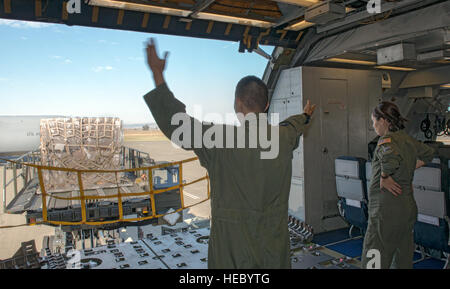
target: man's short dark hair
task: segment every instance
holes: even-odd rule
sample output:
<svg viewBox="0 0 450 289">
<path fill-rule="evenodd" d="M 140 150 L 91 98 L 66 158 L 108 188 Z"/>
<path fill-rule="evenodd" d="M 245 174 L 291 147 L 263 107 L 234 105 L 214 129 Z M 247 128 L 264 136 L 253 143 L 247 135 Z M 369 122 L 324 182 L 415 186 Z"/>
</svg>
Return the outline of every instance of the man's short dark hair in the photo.
<svg viewBox="0 0 450 289">
<path fill-rule="evenodd" d="M 239 81 L 236 87 L 235 94 L 235 98 L 239 98 L 249 110 L 251 110 L 254 112 L 264 112 L 268 101 L 268 90 L 266 84 L 259 78 L 255 76 L 246 76 Z"/>
</svg>

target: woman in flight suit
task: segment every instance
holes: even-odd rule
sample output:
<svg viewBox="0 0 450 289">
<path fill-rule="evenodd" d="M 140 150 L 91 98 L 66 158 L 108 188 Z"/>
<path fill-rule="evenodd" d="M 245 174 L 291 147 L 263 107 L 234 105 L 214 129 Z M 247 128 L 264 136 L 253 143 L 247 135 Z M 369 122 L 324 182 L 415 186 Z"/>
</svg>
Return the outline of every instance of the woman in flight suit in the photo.
<svg viewBox="0 0 450 289">
<path fill-rule="evenodd" d="M 397 268 L 412 268 L 413 264 L 414 244 L 413 228 L 417 217 L 417 207 L 413 194 L 412 183 L 415 169 L 431 161 L 435 151 L 430 147 L 414 139 L 404 132 L 404 123 L 406 119 L 402 117 L 397 106 L 389 102 L 381 102 L 373 111 L 371 115 L 374 129 L 380 137 L 372 161 L 372 177 L 368 197 L 369 201 L 368 206 L 369 221 L 363 244 L 362 268 L 377 268 L 374 257 L 380 256 L 379 263 L 380 269 Z"/>
</svg>

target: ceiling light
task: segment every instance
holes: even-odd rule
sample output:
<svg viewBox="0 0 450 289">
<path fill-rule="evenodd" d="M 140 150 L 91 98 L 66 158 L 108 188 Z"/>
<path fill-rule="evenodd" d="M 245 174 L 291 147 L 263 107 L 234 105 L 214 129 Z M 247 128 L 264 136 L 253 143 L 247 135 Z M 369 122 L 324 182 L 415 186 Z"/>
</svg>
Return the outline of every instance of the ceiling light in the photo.
<svg viewBox="0 0 450 289">
<path fill-rule="evenodd" d="M 446 59 L 435 60 L 434 63 L 445 64 L 446 64 L 450 63 L 450 59 L 444 58 Z"/>
<path fill-rule="evenodd" d="M 314 23 L 308 22 L 304 20 L 289 26 L 284 29 L 288 30 L 292 30 L 297 31 L 302 30 L 308 27 L 315 25 Z"/>
<path fill-rule="evenodd" d="M 268 28 L 272 26 L 272 23 L 266 21 L 256 20 L 245 18 L 229 16 L 210 13 L 203 12 L 199 12 L 196 16 L 195 18 L 199 19 L 208 20 L 212 20 L 222 22 L 233 23 L 243 25 L 253 26 L 265 28 Z"/>
<path fill-rule="evenodd" d="M 318 0 L 275 0 L 276 2 L 280 2 L 288 4 L 300 6 L 307 7 L 311 6 L 318 3 L 320 1 Z"/>
<path fill-rule="evenodd" d="M 331 58 L 325 60 L 330 62 L 345 63 L 354 64 L 363 65 L 376 65 L 376 62 L 369 61 L 357 60 L 348 59 L 338 58 Z"/>
<path fill-rule="evenodd" d="M 380 69 L 390 70 L 407 71 L 414 71 L 417 69 L 404 67 L 387 66 L 375 66 L 375 68 Z"/>
</svg>

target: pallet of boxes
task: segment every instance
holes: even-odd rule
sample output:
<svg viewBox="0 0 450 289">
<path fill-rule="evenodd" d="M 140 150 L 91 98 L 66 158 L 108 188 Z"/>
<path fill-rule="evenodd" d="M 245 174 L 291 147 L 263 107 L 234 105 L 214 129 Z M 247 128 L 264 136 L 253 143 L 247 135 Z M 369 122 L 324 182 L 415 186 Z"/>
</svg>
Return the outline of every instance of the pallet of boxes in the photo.
<svg viewBox="0 0 450 289">
<path fill-rule="evenodd" d="M 81 188 L 84 194 L 87 211 L 86 221 L 117 220 L 120 216 L 118 203 L 122 203 L 122 216 L 135 218 L 149 213 L 152 209 L 148 192 L 150 190 L 145 171 L 141 177 L 130 176 L 130 173 L 117 172 L 125 167 L 128 162 L 123 149 L 123 137 L 122 122 L 117 118 L 110 118 L 106 117 L 92 118 L 82 117 L 84 118 L 54 118 L 41 120 L 41 158 L 43 166 L 54 167 L 54 169 L 42 168 L 42 174 L 44 187 L 47 194 L 46 201 L 46 207 L 53 221 L 81 221 L 82 215 L 82 210 L 78 210 L 81 206 Z M 179 194 L 176 190 L 154 196 L 155 206 L 158 213 L 165 212 L 171 208 L 179 208 L 181 203 Z M 84 172 L 84 170 L 107 171 L 109 172 Z M 118 192 L 127 195 L 118 196 Z M 138 159 L 136 166 L 140 165 Z M 38 194 L 42 193 L 38 188 Z"/>
<path fill-rule="evenodd" d="M 40 125 L 41 147 L 41 153 L 42 165 L 46 166 L 75 169 L 90 170 L 117 170 L 121 168 L 121 163 L 120 156 L 123 140 L 122 121 L 118 118 L 106 117 L 58 118 L 42 119 Z M 43 177 L 46 191 L 51 192 L 79 190 L 78 177 L 76 172 L 52 170 L 43 170 Z M 84 190 L 117 186 L 123 179 L 123 173 L 82 173 L 82 184 Z"/>
</svg>

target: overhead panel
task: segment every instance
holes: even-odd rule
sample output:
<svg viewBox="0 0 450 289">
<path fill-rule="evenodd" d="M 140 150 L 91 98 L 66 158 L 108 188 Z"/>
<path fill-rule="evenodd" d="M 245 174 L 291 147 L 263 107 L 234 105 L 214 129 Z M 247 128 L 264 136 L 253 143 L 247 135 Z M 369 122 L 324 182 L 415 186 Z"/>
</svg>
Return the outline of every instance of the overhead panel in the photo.
<svg viewBox="0 0 450 289">
<path fill-rule="evenodd" d="M 450 83 L 450 65 L 446 65 L 448 66 L 437 67 L 425 70 L 412 72 L 407 75 L 403 80 L 399 87 L 400 88 L 408 88 L 426 86 L 432 86 L 441 85 L 445 84 Z"/>
<path fill-rule="evenodd" d="M 433 51 L 419 54 L 417 57 L 417 60 L 420 61 L 427 61 L 446 60 L 450 60 L 450 51 L 448 52 L 447 52 L 444 50 L 435 50 L 437 51 Z"/>
<path fill-rule="evenodd" d="M 109 0 L 90 0 L 88 5 L 103 7 L 119 9 L 134 11 L 146 12 L 164 14 L 169 15 L 186 17 L 190 14 L 190 10 L 184 10 L 173 8 L 156 6 L 156 5 L 141 4 L 137 3 L 121 1 Z"/>
<path fill-rule="evenodd" d="M 131 2 L 120 1 L 114 0 L 91 0 L 88 5 L 110 8 L 122 9 L 127 10 L 162 14 L 176 16 L 185 17 L 189 16 L 195 18 L 209 20 L 214 20 L 224 22 L 233 23 L 258 27 L 270 27 L 272 23 L 265 21 L 249 18 L 239 17 L 221 14 L 216 14 L 207 12 L 203 12 L 197 9 L 196 11 L 167 7 L 163 7 L 150 4 L 142 4 Z M 213 0 L 208 2 L 214 2 Z"/>
<path fill-rule="evenodd" d="M 364 8 L 361 1 L 307 0 L 88 0 L 0 0 L 0 18 L 19 20 L 45 22 L 134 31 L 240 42 L 239 51 L 254 51 L 260 45 L 271 45 L 289 48 L 297 48 L 304 36 L 318 35 L 326 31 L 351 25 L 359 28 L 327 37 L 316 43 L 308 53 L 308 58 L 322 59 L 340 55 L 335 51 L 339 44 L 347 44 L 343 51 L 357 51 L 360 44 L 367 45 L 363 49 L 367 49 L 371 43 L 381 48 L 388 45 L 387 36 L 398 37 L 398 44 L 407 33 L 403 32 L 420 30 L 423 36 L 437 27 L 448 27 L 448 17 L 440 17 L 449 11 L 448 1 L 430 0 L 403 0 L 383 4 L 383 12 L 389 12 L 387 16 L 372 26 L 384 26 L 379 29 L 365 29 L 357 24 L 366 24 L 362 20 L 371 17 Z M 417 9 L 404 21 L 404 15 L 395 15 L 397 10 L 407 7 L 416 8 L 423 2 L 440 4 L 421 9 Z M 417 53 L 434 51 L 438 49 L 423 49 Z M 331 45 L 323 47 L 330 39 Z M 447 44 L 449 38 L 447 33 L 445 37 Z M 343 38 L 334 41 L 333 37 Z M 389 22 L 394 25 L 383 25 Z M 388 19 L 391 14 L 395 16 Z M 305 33 L 307 29 L 311 33 Z"/>
<path fill-rule="evenodd" d="M 431 87 L 418 87 L 416 88 L 409 88 L 408 91 L 408 97 L 411 98 L 421 98 L 419 99 L 426 98 L 433 98 L 433 88 Z"/>
<path fill-rule="evenodd" d="M 317 30 L 318 33 L 322 33 L 345 26 L 345 25 L 364 20 L 370 18 L 374 16 L 374 14 L 370 13 L 368 9 L 363 9 L 359 12 L 349 16 L 342 20 L 338 19 L 320 27 Z M 426 2 L 423 0 L 403 0 L 401 1 L 391 1 L 384 3 L 380 5 L 380 13 L 386 13 L 391 14 L 394 10 L 421 2 Z M 352 2 L 351 0 L 345 2 Z M 367 2 L 369 1 L 364 1 Z"/>
<path fill-rule="evenodd" d="M 321 24 L 325 24 L 331 21 L 345 17 L 346 12 L 345 5 L 335 3 L 327 1 L 310 7 L 306 9 L 305 16 L 305 20 L 309 22 Z"/>
<path fill-rule="evenodd" d="M 377 50 L 377 63 L 380 65 L 389 64 L 403 61 L 408 60 L 416 60 L 416 52 L 414 44 L 406 43 L 401 43 L 395 45 L 383 48 Z"/>
<path fill-rule="evenodd" d="M 242 42 L 244 47 L 251 51 L 261 45 L 271 45 L 292 48 L 296 48 L 301 36 L 302 31 L 289 30 L 275 27 L 277 20 L 283 16 L 278 7 L 276 2 L 267 0 L 249 1 L 205 0 L 201 1 L 187 0 L 155 1 L 131 0 L 101 0 L 79 1 L 79 13 L 67 8 L 68 1 L 73 5 L 74 1 L 2 0 L 0 4 L 0 18 L 19 20 L 46 22 L 133 31 L 222 40 Z"/>
<path fill-rule="evenodd" d="M 368 25 L 360 26 L 347 31 L 320 39 L 309 51 L 304 63 L 310 63 L 334 57 L 338 57 L 347 52 L 354 52 L 372 50 L 379 48 L 388 47 L 400 43 L 408 43 L 413 38 L 426 37 L 431 34 L 436 35 L 437 43 L 441 43 L 443 35 L 442 30 L 450 26 L 450 18 L 447 16 L 450 11 L 450 2 L 446 1 L 438 4 L 420 9 Z M 434 48 L 423 45 L 431 42 L 425 39 L 418 42 L 413 42 L 419 53 L 424 53 L 430 51 Z"/>
</svg>

